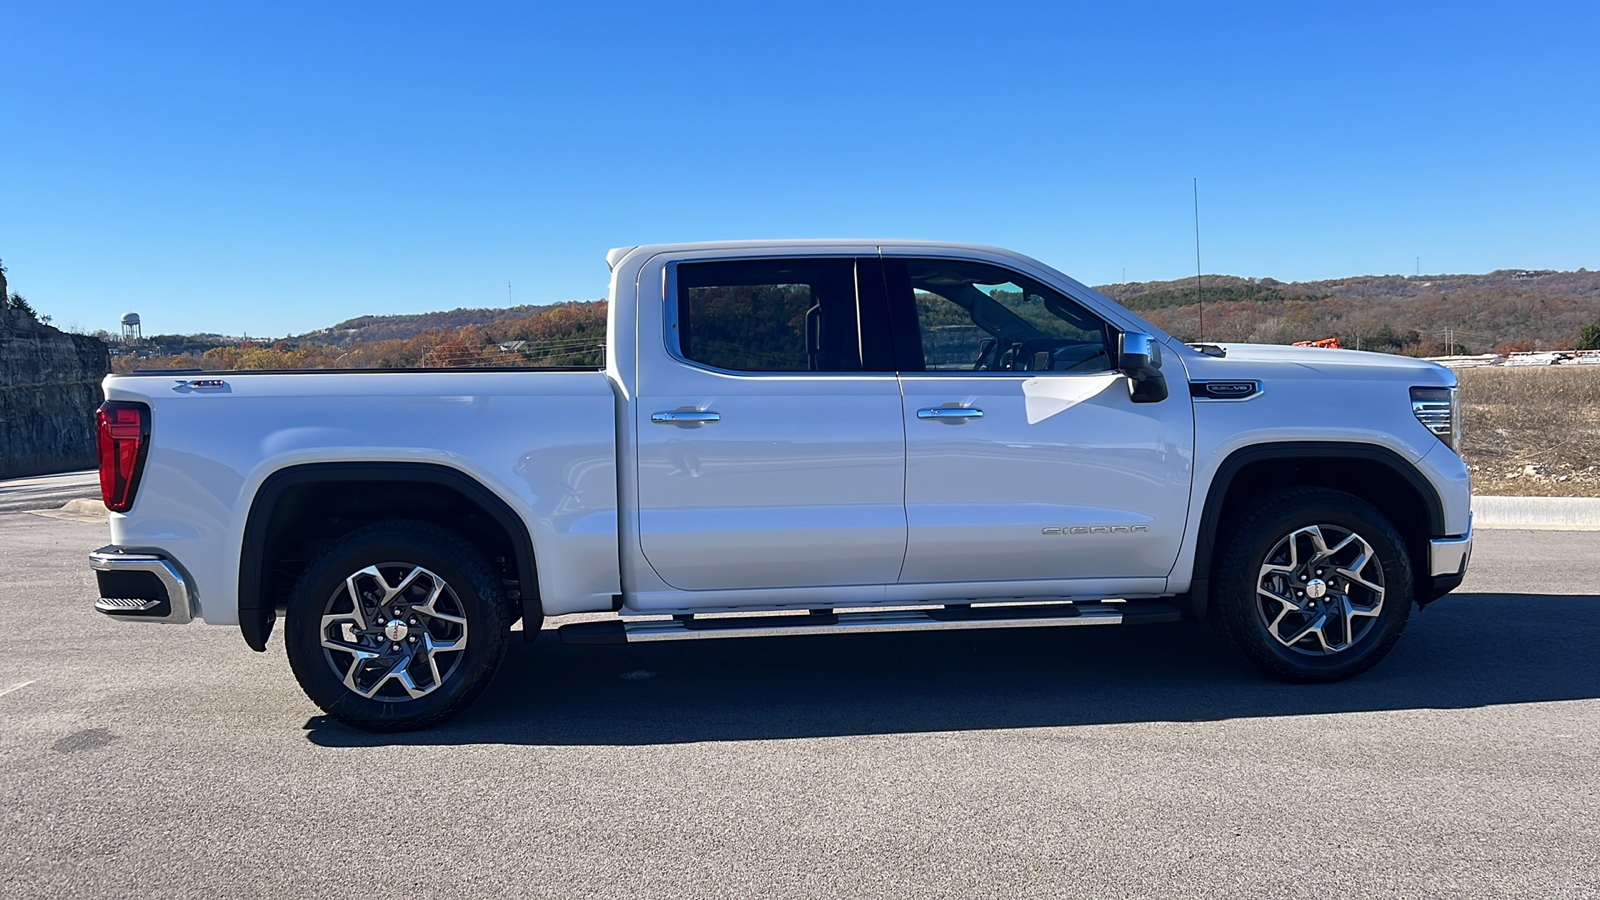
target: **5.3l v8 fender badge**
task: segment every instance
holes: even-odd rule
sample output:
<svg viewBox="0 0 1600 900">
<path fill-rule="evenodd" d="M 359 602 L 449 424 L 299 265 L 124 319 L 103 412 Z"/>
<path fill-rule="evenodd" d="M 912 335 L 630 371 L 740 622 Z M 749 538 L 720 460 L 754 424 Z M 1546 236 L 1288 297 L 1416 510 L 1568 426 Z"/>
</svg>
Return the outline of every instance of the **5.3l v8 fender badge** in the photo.
<svg viewBox="0 0 1600 900">
<path fill-rule="evenodd" d="M 1077 535 L 1100 534 L 1147 534 L 1151 531 L 1148 525 L 1093 525 L 1091 526 L 1076 526 L 1046 527 L 1041 530 L 1044 535 Z"/>
</svg>

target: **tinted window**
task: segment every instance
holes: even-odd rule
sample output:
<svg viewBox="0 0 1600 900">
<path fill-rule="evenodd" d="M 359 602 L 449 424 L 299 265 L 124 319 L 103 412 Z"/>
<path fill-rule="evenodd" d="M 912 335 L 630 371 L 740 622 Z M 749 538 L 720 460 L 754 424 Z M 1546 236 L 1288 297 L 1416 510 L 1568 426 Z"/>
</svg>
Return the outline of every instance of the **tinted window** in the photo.
<svg viewBox="0 0 1600 900">
<path fill-rule="evenodd" d="M 678 306 L 677 327 L 680 352 L 684 359 L 722 369 L 759 372 L 853 372 L 862 370 L 858 325 L 854 259 L 804 259 L 689 263 L 677 265 Z"/>
<path fill-rule="evenodd" d="M 974 263 L 925 259 L 904 260 L 916 317 L 923 371 L 1040 371 L 1090 373 L 1110 370 L 1109 328 L 1075 301 L 1024 276 L 998 267 Z"/>
</svg>

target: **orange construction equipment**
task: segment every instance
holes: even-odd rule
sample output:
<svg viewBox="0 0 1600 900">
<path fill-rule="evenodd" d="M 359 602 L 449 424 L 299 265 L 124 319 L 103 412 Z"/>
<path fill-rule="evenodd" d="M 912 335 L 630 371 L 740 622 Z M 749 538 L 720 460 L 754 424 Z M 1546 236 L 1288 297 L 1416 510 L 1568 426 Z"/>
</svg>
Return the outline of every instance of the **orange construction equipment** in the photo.
<svg viewBox="0 0 1600 900">
<path fill-rule="evenodd" d="M 1295 342 L 1292 346 L 1301 347 L 1313 347 L 1333 349 L 1343 349 L 1343 345 L 1338 337 L 1314 341 L 1307 341 Z"/>
</svg>

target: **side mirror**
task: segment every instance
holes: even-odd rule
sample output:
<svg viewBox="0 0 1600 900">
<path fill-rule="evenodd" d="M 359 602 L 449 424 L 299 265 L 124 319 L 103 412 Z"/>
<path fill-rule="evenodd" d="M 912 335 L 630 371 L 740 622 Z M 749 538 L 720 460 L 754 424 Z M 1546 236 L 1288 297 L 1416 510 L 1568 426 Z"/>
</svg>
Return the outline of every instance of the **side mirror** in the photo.
<svg viewBox="0 0 1600 900">
<path fill-rule="evenodd" d="M 1164 376 L 1160 370 L 1162 363 L 1160 344 L 1150 334 L 1131 332 L 1121 334 L 1119 344 L 1119 370 L 1130 378 L 1130 396 L 1133 402 L 1140 403 L 1158 402 L 1167 398 L 1169 392 Z"/>
</svg>

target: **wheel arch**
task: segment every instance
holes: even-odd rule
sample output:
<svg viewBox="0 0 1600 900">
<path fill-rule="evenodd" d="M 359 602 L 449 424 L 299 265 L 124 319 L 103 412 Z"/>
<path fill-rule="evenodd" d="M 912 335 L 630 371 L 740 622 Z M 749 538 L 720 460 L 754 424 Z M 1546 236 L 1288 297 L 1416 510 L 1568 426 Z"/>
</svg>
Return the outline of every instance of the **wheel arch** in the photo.
<svg viewBox="0 0 1600 900">
<path fill-rule="evenodd" d="M 506 579 L 516 581 L 514 600 L 519 600 L 522 616 L 530 621 L 541 615 L 534 547 L 527 525 L 504 499 L 468 473 L 441 464 L 414 462 L 332 462 L 295 465 L 274 472 L 263 481 L 252 498 L 242 537 L 238 584 L 239 628 L 249 647 L 264 652 L 280 606 L 272 589 L 283 584 L 302 548 L 385 518 L 396 518 L 400 499 L 420 500 L 423 512 L 456 516 L 455 528 L 464 538 L 482 540 L 504 564 Z M 326 528 L 305 530 L 307 525 L 345 508 L 358 495 L 363 502 L 373 502 L 372 513 L 340 519 L 336 514 Z"/>
<path fill-rule="evenodd" d="M 1441 496 L 1424 475 L 1395 451 L 1376 444 L 1345 442 L 1273 442 L 1246 446 L 1233 451 L 1216 469 L 1206 494 L 1196 540 L 1191 586 L 1187 606 L 1191 618 L 1205 619 L 1210 579 L 1219 533 L 1229 513 L 1252 494 L 1290 485 L 1315 485 L 1345 491 L 1372 504 L 1388 517 L 1405 538 L 1417 574 L 1416 598 L 1428 597 L 1427 552 L 1429 537 L 1445 534 L 1445 512 Z M 1319 470 L 1310 468 L 1315 463 L 1323 464 Z"/>
</svg>

